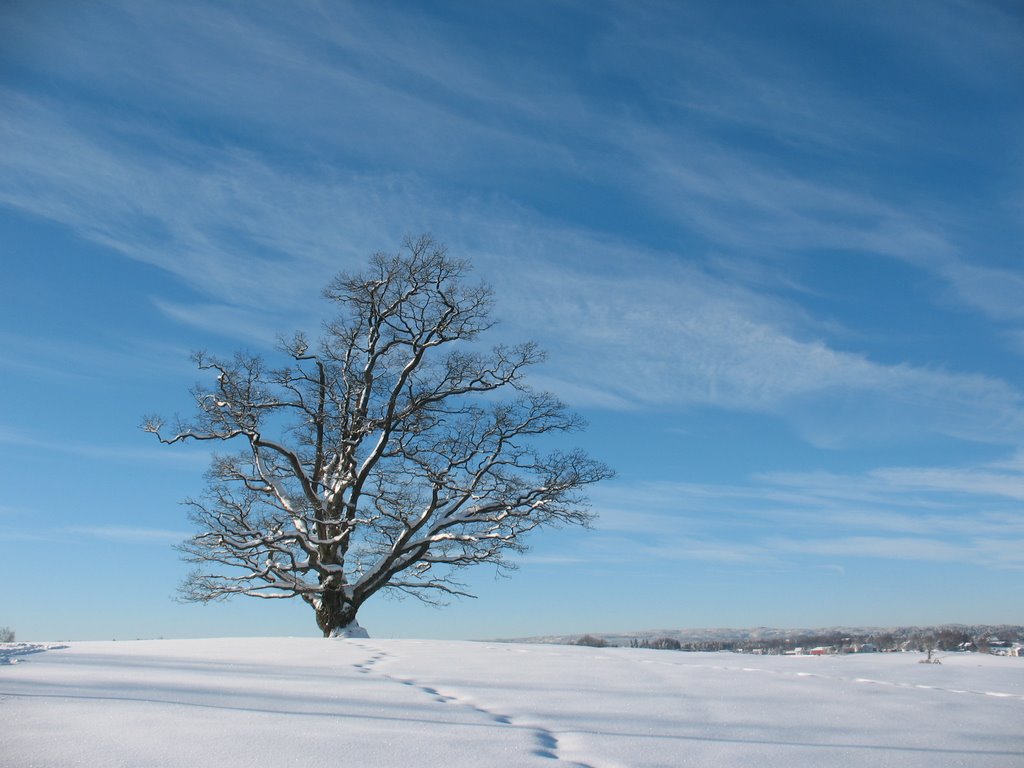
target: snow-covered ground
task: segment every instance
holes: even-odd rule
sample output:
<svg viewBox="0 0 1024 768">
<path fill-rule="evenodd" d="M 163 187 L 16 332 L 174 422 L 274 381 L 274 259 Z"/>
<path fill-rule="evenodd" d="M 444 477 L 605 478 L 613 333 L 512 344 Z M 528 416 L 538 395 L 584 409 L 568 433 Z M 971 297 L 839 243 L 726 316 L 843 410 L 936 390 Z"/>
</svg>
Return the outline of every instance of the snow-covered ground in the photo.
<svg viewBox="0 0 1024 768">
<path fill-rule="evenodd" d="M 61 647 L 0 647 L 0 766 L 65 766 L 273 766 L 444 766 L 612 766 L 844 766 L 972 766 L 1024 767 L 1024 659 L 971 655 L 946 655 L 941 665 L 918 664 L 919 655 L 895 654 L 834 657 L 775 657 L 489 643 L 395 640 L 332 640 L 278 638 L 71 643 Z"/>
</svg>

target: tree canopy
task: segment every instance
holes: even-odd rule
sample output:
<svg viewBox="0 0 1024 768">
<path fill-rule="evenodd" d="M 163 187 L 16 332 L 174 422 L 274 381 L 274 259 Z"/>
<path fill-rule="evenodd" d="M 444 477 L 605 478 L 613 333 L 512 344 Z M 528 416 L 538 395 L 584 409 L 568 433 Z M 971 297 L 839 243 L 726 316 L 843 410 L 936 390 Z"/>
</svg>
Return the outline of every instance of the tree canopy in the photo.
<svg viewBox="0 0 1024 768">
<path fill-rule="evenodd" d="M 583 422 L 553 394 L 532 390 L 523 379 L 525 371 L 545 358 L 533 342 L 482 351 L 476 339 L 493 325 L 491 288 L 467 281 L 470 264 L 452 258 L 429 235 L 407 240 L 399 254 L 375 254 L 364 273 L 337 275 L 323 293 L 338 309 L 315 344 L 300 332 L 280 342 L 282 362 L 274 367 L 260 356 L 243 353 L 224 358 L 197 352 L 193 360 L 213 380 L 194 389 L 195 416 L 169 425 L 159 417 L 148 417 L 142 427 L 168 445 L 191 440 L 225 442 L 242 450 L 214 457 L 203 497 L 186 500 L 197 531 L 181 548 L 196 566 L 180 588 L 185 599 L 205 602 L 240 594 L 269 599 L 300 598 L 310 605 L 325 636 L 345 631 L 366 599 L 383 590 L 399 591 L 433 603 L 468 592 L 457 576 L 464 567 L 485 563 L 508 569 L 508 553 L 524 550 L 524 535 L 538 527 L 561 524 L 587 525 L 591 518 L 582 489 L 612 473 L 581 450 L 540 452 L 537 437 L 580 430 Z"/>
</svg>

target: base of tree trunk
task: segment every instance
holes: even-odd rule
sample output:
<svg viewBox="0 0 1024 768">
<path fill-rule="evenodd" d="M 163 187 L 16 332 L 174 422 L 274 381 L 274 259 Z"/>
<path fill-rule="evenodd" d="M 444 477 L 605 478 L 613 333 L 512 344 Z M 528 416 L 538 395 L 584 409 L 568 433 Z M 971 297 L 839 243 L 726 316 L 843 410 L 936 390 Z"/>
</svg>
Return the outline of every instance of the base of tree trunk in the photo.
<svg viewBox="0 0 1024 768">
<path fill-rule="evenodd" d="M 369 635 L 366 629 L 359 625 L 357 621 L 354 620 L 344 627 L 338 627 L 330 631 L 328 637 L 333 638 L 363 638 L 368 639 Z"/>
</svg>

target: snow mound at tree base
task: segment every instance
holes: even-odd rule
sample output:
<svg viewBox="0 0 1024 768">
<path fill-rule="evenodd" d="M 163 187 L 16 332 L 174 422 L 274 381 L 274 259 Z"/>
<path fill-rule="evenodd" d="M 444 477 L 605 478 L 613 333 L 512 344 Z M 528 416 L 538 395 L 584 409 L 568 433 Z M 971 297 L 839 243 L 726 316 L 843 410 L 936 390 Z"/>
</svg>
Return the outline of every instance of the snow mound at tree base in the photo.
<svg viewBox="0 0 1024 768">
<path fill-rule="evenodd" d="M 329 636 L 331 638 L 348 638 L 369 639 L 369 635 L 366 629 L 359 625 L 356 620 L 344 627 L 333 629 Z"/>
</svg>

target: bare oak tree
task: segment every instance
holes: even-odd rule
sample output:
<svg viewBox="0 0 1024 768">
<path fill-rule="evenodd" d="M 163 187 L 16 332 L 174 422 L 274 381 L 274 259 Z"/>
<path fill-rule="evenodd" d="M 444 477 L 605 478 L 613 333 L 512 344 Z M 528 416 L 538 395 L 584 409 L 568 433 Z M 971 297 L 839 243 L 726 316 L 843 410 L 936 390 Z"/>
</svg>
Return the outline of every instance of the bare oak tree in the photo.
<svg viewBox="0 0 1024 768">
<path fill-rule="evenodd" d="M 469 264 L 449 258 L 442 246 L 425 236 L 407 240 L 399 255 L 374 255 L 366 273 L 337 276 L 323 292 L 340 310 L 314 348 L 301 333 L 280 342 L 285 364 L 272 368 L 260 357 L 241 353 L 228 360 L 197 352 L 194 362 L 214 380 L 193 390 L 197 414 L 171 427 L 158 417 L 147 418 L 142 427 L 168 445 L 190 440 L 238 443 L 243 451 L 214 458 L 203 498 L 186 500 L 198 531 L 181 548 L 197 567 L 181 586 L 184 599 L 205 602 L 239 594 L 272 599 L 299 597 L 313 608 L 324 636 L 345 632 L 366 600 L 383 589 L 411 594 L 431 603 L 467 593 L 456 577 L 462 568 L 484 562 L 508 568 L 507 554 L 524 550 L 523 534 L 547 524 L 587 524 L 591 517 L 580 490 L 612 473 L 581 451 L 541 453 L 532 444 L 539 435 L 577 430 L 582 422 L 551 394 L 534 391 L 523 382 L 524 370 L 544 357 L 533 343 L 481 352 L 472 342 L 491 326 L 492 292 L 487 286 L 465 283 Z"/>
</svg>

